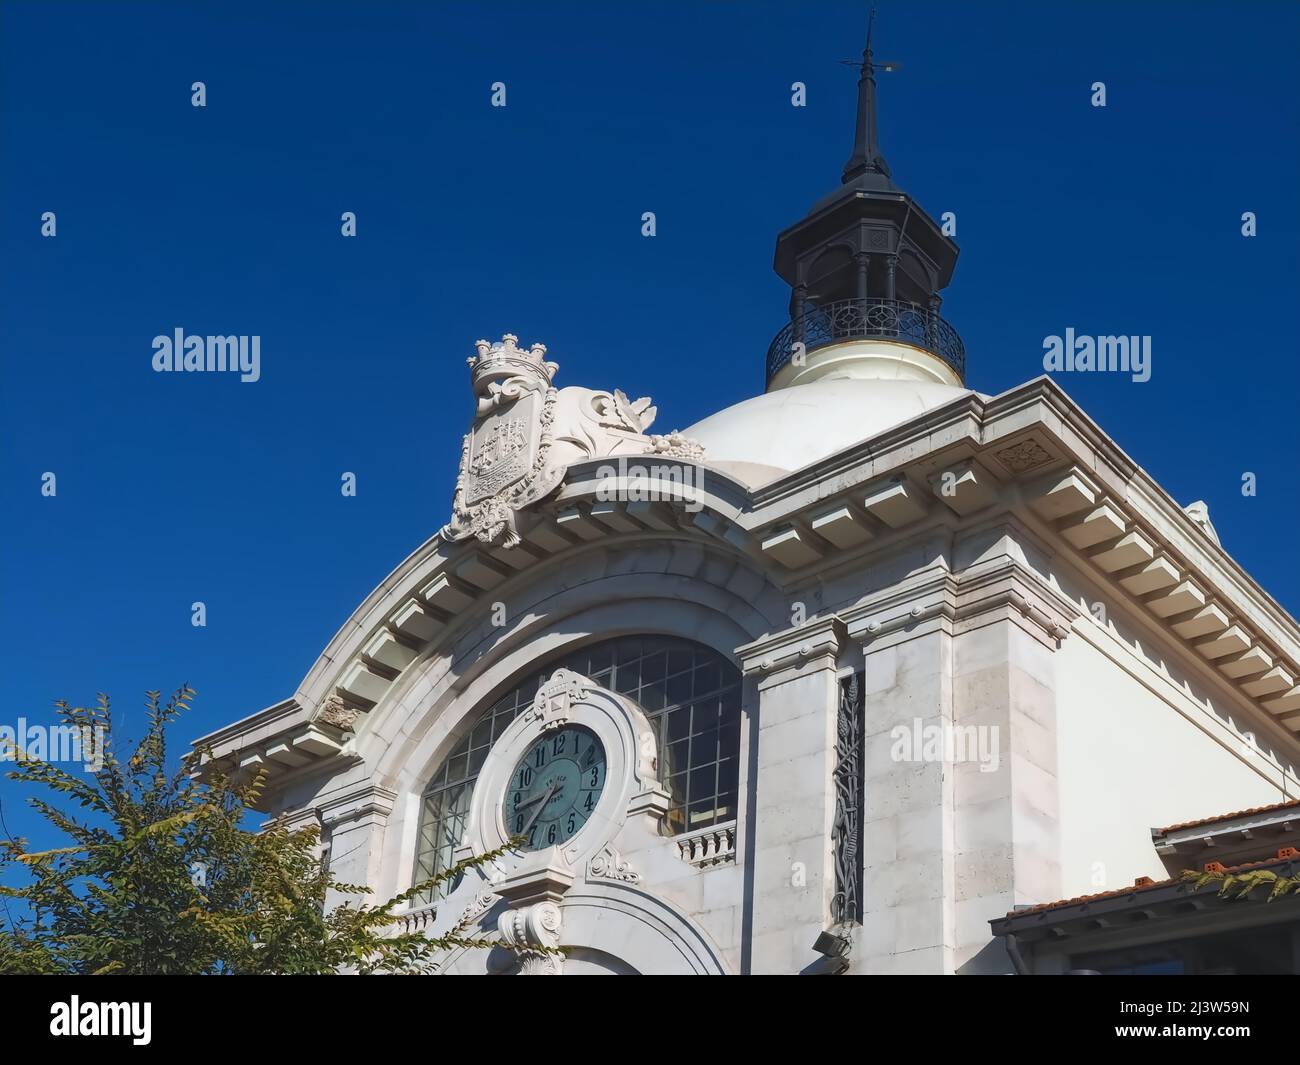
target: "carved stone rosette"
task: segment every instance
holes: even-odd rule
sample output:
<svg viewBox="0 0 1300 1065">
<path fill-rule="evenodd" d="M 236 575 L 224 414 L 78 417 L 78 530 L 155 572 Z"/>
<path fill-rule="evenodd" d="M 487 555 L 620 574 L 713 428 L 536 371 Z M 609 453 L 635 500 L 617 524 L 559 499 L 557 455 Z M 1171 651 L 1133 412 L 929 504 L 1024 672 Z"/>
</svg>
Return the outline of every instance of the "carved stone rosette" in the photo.
<svg viewBox="0 0 1300 1065">
<path fill-rule="evenodd" d="M 534 905 L 510 910 L 500 916 L 498 927 L 503 944 L 517 953 L 520 959 L 517 975 L 561 975 L 563 970 L 563 955 L 558 951 L 562 922 L 560 907 L 553 902 L 543 901 Z"/>
</svg>

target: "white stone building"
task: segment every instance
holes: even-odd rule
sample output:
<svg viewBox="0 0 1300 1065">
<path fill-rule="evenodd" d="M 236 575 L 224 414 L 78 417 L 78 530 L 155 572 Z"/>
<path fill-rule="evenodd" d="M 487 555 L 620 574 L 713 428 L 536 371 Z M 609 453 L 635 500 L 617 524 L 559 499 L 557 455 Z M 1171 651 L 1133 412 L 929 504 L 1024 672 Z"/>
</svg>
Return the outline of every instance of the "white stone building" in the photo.
<svg viewBox="0 0 1300 1065">
<path fill-rule="evenodd" d="M 407 926 L 444 930 L 460 922 L 516 945 L 562 945 L 566 956 L 524 955 L 523 970 L 574 973 L 937 973 L 1061 971 L 1072 967 L 1071 935 L 1101 951 L 1088 910 L 1041 952 L 1013 908 L 1090 894 L 1122 899 L 1173 872 L 1200 836 L 1152 837 L 1152 827 L 1300 797 L 1300 628 L 1223 550 L 1202 507 L 1180 507 L 1046 376 L 992 397 L 965 388 L 963 346 L 938 310 L 958 249 L 922 208 L 894 184 L 876 143 L 870 43 L 860 83 L 855 146 L 841 185 L 777 239 L 776 270 L 792 285 L 791 323 L 771 345 L 768 391 L 668 436 L 652 435 L 650 402 L 566 384 L 541 345 L 480 342 L 470 368 L 475 407 L 449 524 L 405 559 L 350 616 L 291 697 L 201 740 L 221 765 L 270 770 L 266 810 L 320 826 L 336 871 L 385 897 L 518 833 L 530 840 L 508 859 L 412 910 Z M 456 952 L 440 971 L 478 973 L 521 969 L 517 953 Z"/>
</svg>

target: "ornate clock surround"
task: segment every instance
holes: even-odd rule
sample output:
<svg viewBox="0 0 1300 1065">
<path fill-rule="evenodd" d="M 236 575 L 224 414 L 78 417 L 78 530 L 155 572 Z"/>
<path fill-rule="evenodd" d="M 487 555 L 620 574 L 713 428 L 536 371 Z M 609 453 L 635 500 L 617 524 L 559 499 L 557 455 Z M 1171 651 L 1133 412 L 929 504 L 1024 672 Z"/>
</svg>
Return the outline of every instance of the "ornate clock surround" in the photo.
<svg viewBox="0 0 1300 1065">
<path fill-rule="evenodd" d="M 505 880 L 497 883 L 496 891 L 518 899 L 559 898 L 574 875 L 612 840 L 630 817 L 645 815 L 657 822 L 668 812 L 668 794 L 656 777 L 657 745 L 653 729 L 642 711 L 625 698 L 568 669 L 558 668 L 540 687 L 530 708 L 510 723 L 494 745 L 477 780 L 471 802 L 466 833 L 456 858 L 503 847 L 511 837 L 502 817 L 502 799 L 518 762 L 537 739 L 569 723 L 590 728 L 605 748 L 607 783 L 587 823 L 566 843 L 529 851 L 516 851 Z"/>
</svg>

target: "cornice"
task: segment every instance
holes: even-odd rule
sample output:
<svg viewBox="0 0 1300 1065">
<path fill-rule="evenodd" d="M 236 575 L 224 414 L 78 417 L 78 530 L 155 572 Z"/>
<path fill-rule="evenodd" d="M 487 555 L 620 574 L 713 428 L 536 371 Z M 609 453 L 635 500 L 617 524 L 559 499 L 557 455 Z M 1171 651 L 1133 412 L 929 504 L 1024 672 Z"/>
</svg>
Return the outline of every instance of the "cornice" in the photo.
<svg viewBox="0 0 1300 1065">
<path fill-rule="evenodd" d="M 343 754 L 348 736 L 327 723 L 367 713 L 387 697 L 413 662 L 450 643 L 502 597 L 551 566 L 568 565 L 588 552 L 668 540 L 703 544 L 754 567 L 779 588 L 790 589 L 882 558 L 929 529 L 942 525 L 949 536 L 1006 514 L 1024 524 L 1053 553 L 1063 553 L 1137 603 L 1186 654 L 1211 663 L 1218 678 L 1259 714 L 1300 734 L 1300 627 L 1048 377 L 1040 377 L 987 400 L 972 392 L 827 459 L 752 491 L 708 465 L 677 457 L 639 457 L 690 484 L 662 483 L 659 498 L 639 498 L 598 474 L 618 459 L 590 459 L 570 467 L 559 491 L 519 513 L 520 544 L 512 548 L 430 539 L 395 568 L 334 636 L 293 697 L 198 741 L 296 775 L 308 761 Z M 1060 640 L 1074 610 L 1027 571 L 997 578 L 965 574 L 914 622 L 943 623 L 957 630 L 997 610 L 1045 642 Z M 743 649 L 749 671 L 765 659 L 794 662 L 813 629 L 804 626 Z M 866 614 L 884 602 L 873 600 L 845 616 L 854 639 L 863 638 Z M 906 632 L 907 618 L 880 617 L 894 635 Z M 829 629 L 814 647 L 828 655 Z"/>
<path fill-rule="evenodd" d="M 345 822 L 365 818 L 383 821 L 392 813 L 398 794 L 387 788 L 371 783 L 367 783 L 332 796 L 319 804 L 316 808 L 322 824 L 331 829 Z"/>
<path fill-rule="evenodd" d="M 1124 496 L 1107 493 L 1081 464 L 1054 470 L 1023 488 L 1024 517 L 1037 525 L 1058 547 L 1104 584 L 1113 585 L 1115 598 L 1131 603 L 1191 660 L 1212 668 L 1219 682 L 1233 688 L 1243 701 L 1260 709 L 1268 720 L 1284 724 L 1293 734 L 1300 730 L 1300 629 L 1271 599 L 1254 594 L 1256 586 L 1234 579 L 1240 569 L 1162 491 L 1150 492 L 1150 482 Z"/>
<path fill-rule="evenodd" d="M 834 668 L 842 644 L 844 631 L 842 621 L 833 616 L 808 619 L 802 624 L 752 642 L 736 649 L 744 675 L 773 675 L 792 670 L 800 670 L 810 665 L 816 668 Z"/>
<path fill-rule="evenodd" d="M 1009 558 L 992 565 L 980 566 L 955 574 L 944 572 L 929 577 L 922 582 L 902 585 L 839 613 L 849 640 L 861 644 L 865 653 L 940 629 L 953 636 L 986 623 L 1009 620 L 1052 649 L 1069 635 L 1071 623 L 1079 611 L 1032 570 Z"/>
</svg>

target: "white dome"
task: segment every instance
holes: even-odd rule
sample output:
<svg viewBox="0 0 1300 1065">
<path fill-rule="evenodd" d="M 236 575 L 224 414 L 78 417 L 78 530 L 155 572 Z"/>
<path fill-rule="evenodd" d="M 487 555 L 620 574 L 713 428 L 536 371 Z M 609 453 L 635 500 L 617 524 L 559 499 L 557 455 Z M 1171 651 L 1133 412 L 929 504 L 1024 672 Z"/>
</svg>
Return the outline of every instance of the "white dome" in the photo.
<svg viewBox="0 0 1300 1065">
<path fill-rule="evenodd" d="M 782 388 L 741 402 L 712 415 L 681 432 L 705 447 L 704 463 L 728 470 L 753 486 L 824 459 L 900 423 L 961 396 L 973 394 L 969 389 L 932 381 L 834 378 Z"/>
</svg>

